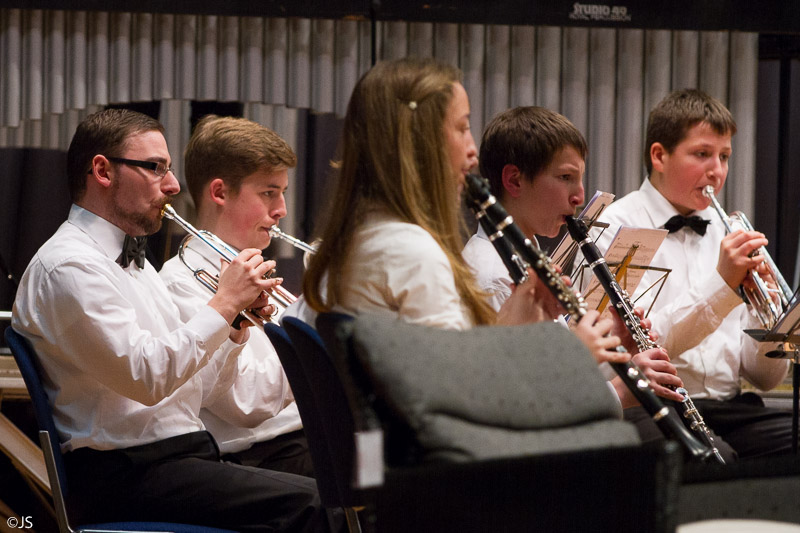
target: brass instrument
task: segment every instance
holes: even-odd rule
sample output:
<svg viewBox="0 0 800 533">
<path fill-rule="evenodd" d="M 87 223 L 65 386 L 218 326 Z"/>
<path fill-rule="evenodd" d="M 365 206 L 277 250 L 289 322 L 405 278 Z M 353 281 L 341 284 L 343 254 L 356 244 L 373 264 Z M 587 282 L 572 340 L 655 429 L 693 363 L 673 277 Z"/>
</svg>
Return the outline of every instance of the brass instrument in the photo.
<svg viewBox="0 0 800 533">
<path fill-rule="evenodd" d="M 199 282 L 213 293 L 217 292 L 220 276 L 209 273 L 205 268 L 196 268 L 189 264 L 185 256 L 186 245 L 194 238 L 198 238 L 218 254 L 221 258 L 229 263 L 239 254 L 238 250 L 231 246 L 209 231 L 197 229 L 177 214 L 170 204 L 166 204 L 162 209 L 162 217 L 166 218 L 175 222 L 187 232 L 179 247 L 179 257 L 183 264 L 192 271 L 193 275 Z M 240 312 L 241 316 L 249 320 L 256 326 L 261 326 L 272 321 L 276 321 L 289 305 L 298 299 L 282 286 L 278 285 L 267 291 L 268 301 L 275 308 L 275 312 L 271 316 L 266 317 L 246 309 Z"/>
<path fill-rule="evenodd" d="M 289 243 L 293 246 L 309 254 L 315 254 L 318 248 L 312 244 L 309 244 L 297 238 L 287 234 L 281 230 L 275 224 L 269 228 L 269 236 L 283 240 Z"/>
<path fill-rule="evenodd" d="M 776 292 L 782 308 L 787 308 L 792 297 L 793 292 L 764 246 L 753 252 L 753 255 L 764 255 L 765 263 L 777 285 L 777 289 L 770 289 L 755 269 L 751 270 L 748 275 L 753 280 L 753 287 L 740 287 L 743 299 L 751 306 L 764 328 L 768 330 L 774 327 L 781 315 L 781 308 L 773 297 Z M 724 211 L 715 196 L 714 186 L 708 185 L 703 190 L 703 194 L 709 198 L 722 221 L 728 234 L 740 228 L 746 231 L 753 231 L 753 226 L 744 214 L 738 211 L 729 216 Z"/>
</svg>

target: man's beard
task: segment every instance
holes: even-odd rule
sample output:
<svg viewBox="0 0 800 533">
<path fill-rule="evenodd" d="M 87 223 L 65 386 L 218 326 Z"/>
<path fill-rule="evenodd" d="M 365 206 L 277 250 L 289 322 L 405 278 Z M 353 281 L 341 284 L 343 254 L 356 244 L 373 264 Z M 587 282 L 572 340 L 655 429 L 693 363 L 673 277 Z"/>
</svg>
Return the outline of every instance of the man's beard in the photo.
<svg viewBox="0 0 800 533">
<path fill-rule="evenodd" d="M 137 228 L 137 234 L 131 236 L 144 236 L 153 234 L 160 230 L 163 218 L 159 215 L 157 218 L 151 218 L 147 214 L 131 211 L 126 204 L 119 201 L 119 180 L 112 183 L 112 205 L 117 221 L 123 223 L 127 226 L 132 226 Z M 159 208 L 163 208 L 163 204 L 168 203 L 168 198 L 165 197 L 158 205 Z"/>
</svg>

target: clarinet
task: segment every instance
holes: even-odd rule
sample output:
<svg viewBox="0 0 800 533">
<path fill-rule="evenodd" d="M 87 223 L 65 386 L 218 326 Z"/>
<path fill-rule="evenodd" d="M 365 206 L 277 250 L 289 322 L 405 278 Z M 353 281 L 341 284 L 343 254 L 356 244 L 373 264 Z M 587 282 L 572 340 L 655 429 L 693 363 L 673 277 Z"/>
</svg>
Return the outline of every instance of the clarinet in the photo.
<svg viewBox="0 0 800 533">
<path fill-rule="evenodd" d="M 573 217 L 567 217 L 566 221 L 568 230 L 572 238 L 579 246 L 589 266 L 606 292 L 611 303 L 624 323 L 641 352 L 659 346 L 649 337 L 649 332 L 642 324 L 634 309 L 627 292 L 623 290 L 610 270 L 605 259 L 600 253 L 596 245 L 588 236 L 588 229 L 584 221 Z M 711 450 L 718 463 L 725 464 L 724 460 L 717 449 L 709 429 L 690 397 L 687 390 L 682 387 L 672 388 L 682 396 L 683 416 L 689 420 L 691 428 Z"/>
<path fill-rule="evenodd" d="M 468 174 L 466 178 L 467 194 L 471 208 L 479 220 L 485 218 L 489 225 L 487 234 L 502 258 L 511 248 L 526 265 L 532 268 L 573 319 L 579 320 L 587 313 L 585 301 L 566 284 L 559 273 L 550 262 L 550 258 L 527 238 L 491 193 L 485 181 L 479 176 Z M 665 435 L 679 441 L 693 457 L 704 460 L 711 456 L 713 451 L 694 437 L 680 421 L 668 416 L 669 410 L 653 391 L 646 376 L 631 360 L 625 363 L 609 363 Z M 520 283 L 524 279 L 518 276 L 521 269 L 515 269 L 509 271 L 515 283 Z M 506 245 L 496 244 L 505 241 Z M 503 259 L 508 267 L 509 262 Z"/>
</svg>

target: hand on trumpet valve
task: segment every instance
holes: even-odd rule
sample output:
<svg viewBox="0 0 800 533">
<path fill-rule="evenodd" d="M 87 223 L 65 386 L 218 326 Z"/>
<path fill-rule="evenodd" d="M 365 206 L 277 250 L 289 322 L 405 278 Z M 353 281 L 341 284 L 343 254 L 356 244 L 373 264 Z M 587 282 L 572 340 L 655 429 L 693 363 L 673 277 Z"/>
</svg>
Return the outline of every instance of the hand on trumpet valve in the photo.
<svg viewBox="0 0 800 533">
<path fill-rule="evenodd" d="M 762 255 L 752 253 L 760 248 L 767 245 L 767 240 L 763 234 L 757 231 L 747 231 L 739 230 L 726 235 L 721 242 L 717 270 L 721 276 L 734 291 L 745 281 L 749 271 L 758 267 L 766 258 Z"/>
<path fill-rule="evenodd" d="M 774 275 L 767 262 L 763 261 L 756 267 L 755 272 L 765 284 L 768 291 L 768 294 L 772 301 L 779 310 L 782 309 L 781 293 Z M 755 284 L 751 273 L 746 278 L 744 282 L 745 287 L 752 288 Z"/>
<path fill-rule="evenodd" d="M 261 251 L 257 249 L 246 249 L 241 252 L 228 264 L 226 260 L 221 260 L 220 274 L 217 291 L 209 302 L 210 306 L 215 309 L 232 324 L 241 310 L 250 309 L 255 309 L 260 315 L 262 310 L 268 314 L 275 311 L 270 311 L 265 294 L 282 282 L 282 278 L 266 278 L 267 273 L 275 267 L 276 263 L 271 260 L 265 261 L 261 255 Z"/>
<path fill-rule="evenodd" d="M 631 359 L 630 352 L 617 350 L 622 344 L 620 337 L 613 333 L 614 327 L 614 321 L 607 318 L 599 319 L 600 313 L 595 310 L 589 310 L 573 328 L 574 332 L 590 351 L 598 364 L 603 362 L 624 363 Z"/>
</svg>

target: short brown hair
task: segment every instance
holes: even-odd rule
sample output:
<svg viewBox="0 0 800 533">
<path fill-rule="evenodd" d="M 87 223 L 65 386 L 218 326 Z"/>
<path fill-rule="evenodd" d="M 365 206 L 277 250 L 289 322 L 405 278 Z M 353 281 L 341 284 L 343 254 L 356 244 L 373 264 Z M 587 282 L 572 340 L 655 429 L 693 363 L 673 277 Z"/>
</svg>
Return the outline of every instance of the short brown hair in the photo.
<svg viewBox="0 0 800 533">
<path fill-rule="evenodd" d="M 736 122 L 728 109 L 718 100 L 698 89 L 685 89 L 672 92 L 657 104 L 650 114 L 647 128 L 644 158 L 648 174 L 652 173 L 652 162 L 650 158 L 650 150 L 653 144 L 657 142 L 661 144 L 668 153 L 672 153 L 675 148 L 685 137 L 689 129 L 702 122 L 706 123 L 719 135 L 729 134 L 733 136 L 737 130 Z"/>
<path fill-rule="evenodd" d="M 518 167 L 525 178 L 530 180 L 549 165 L 560 150 L 567 146 L 573 146 L 584 160 L 587 153 L 587 146 L 584 136 L 566 117 L 543 107 L 529 106 L 510 109 L 495 116 L 485 129 L 481 142 L 479 158 L 481 175 L 488 180 L 493 194 L 499 198 L 503 198 L 502 170 L 505 165 L 512 164 Z"/>
<path fill-rule="evenodd" d="M 297 163 L 297 157 L 289 145 L 271 129 L 244 118 L 226 117 L 207 115 L 197 123 L 185 151 L 185 174 L 188 190 L 198 208 L 206 186 L 213 178 L 222 178 L 234 192 L 238 190 L 244 178 L 261 169 L 272 172 L 295 167 Z"/>
<path fill-rule="evenodd" d="M 165 132 L 161 123 L 151 117 L 138 112 L 126 109 L 106 109 L 89 115 L 79 124 L 71 141 L 67 154 L 67 164 L 68 186 L 72 202 L 78 202 L 86 191 L 87 173 L 90 169 L 92 160 L 96 154 L 103 155 L 108 158 L 122 156 L 128 139 L 137 134 L 152 131 Z"/>
</svg>

